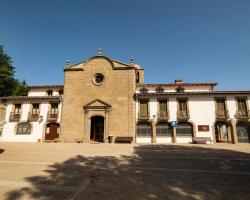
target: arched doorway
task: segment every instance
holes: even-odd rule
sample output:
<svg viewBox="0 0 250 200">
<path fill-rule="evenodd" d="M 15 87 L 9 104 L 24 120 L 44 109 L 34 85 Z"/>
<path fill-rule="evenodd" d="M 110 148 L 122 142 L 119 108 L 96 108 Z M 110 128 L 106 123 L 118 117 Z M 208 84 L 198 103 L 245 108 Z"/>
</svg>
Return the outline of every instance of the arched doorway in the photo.
<svg viewBox="0 0 250 200">
<path fill-rule="evenodd" d="M 250 124 L 246 122 L 238 122 L 236 125 L 237 130 L 238 142 L 241 143 L 250 143 Z"/>
<path fill-rule="evenodd" d="M 216 122 L 215 125 L 215 138 L 217 143 L 231 143 L 233 139 L 231 128 L 232 127 L 228 124 L 230 123 L 224 122 Z"/>
<path fill-rule="evenodd" d="M 103 142 L 104 140 L 104 117 L 100 116 L 93 116 L 95 117 L 91 117 L 91 125 L 90 140 L 94 141 Z"/>
<path fill-rule="evenodd" d="M 55 140 L 53 139 L 59 138 L 60 126 L 58 123 L 48 123 L 46 126 L 45 136 L 45 140 Z"/>
</svg>

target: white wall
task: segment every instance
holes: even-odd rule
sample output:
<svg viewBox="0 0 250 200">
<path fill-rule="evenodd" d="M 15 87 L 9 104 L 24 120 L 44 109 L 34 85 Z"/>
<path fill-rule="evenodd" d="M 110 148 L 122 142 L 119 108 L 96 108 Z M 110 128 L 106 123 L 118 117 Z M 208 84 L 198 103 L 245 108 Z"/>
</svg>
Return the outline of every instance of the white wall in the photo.
<svg viewBox="0 0 250 200">
<path fill-rule="evenodd" d="M 2 134 L 0 137 L 0 141 L 11 142 L 37 142 L 38 140 L 43 138 L 43 134 L 44 134 L 47 117 L 47 113 L 49 108 L 49 102 L 45 100 L 43 100 L 40 104 L 40 116 L 42 116 L 42 121 L 41 119 L 35 122 L 30 122 L 32 125 L 32 129 L 31 134 L 27 135 L 17 135 L 15 132 L 15 128 L 18 123 L 23 122 L 27 122 L 28 118 L 28 113 L 30 109 L 32 103 L 30 102 L 23 102 L 22 106 L 22 110 L 20 122 L 9 122 L 9 116 L 13 106 L 11 102 L 9 102 L 9 103 L 6 110 L 6 116 Z M 61 111 L 62 105 L 60 102 L 59 107 L 59 114 L 58 123 L 60 123 L 61 117 Z"/>
</svg>

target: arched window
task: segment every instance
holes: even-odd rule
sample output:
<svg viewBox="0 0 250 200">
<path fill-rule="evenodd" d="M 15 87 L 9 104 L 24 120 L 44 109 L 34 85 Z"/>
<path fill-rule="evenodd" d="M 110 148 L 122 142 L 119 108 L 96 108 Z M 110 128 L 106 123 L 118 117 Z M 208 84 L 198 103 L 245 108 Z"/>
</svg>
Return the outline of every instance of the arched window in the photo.
<svg viewBox="0 0 250 200">
<path fill-rule="evenodd" d="M 141 90 L 140 88 L 140 93 L 144 94 L 148 93 L 148 89 L 146 88 L 142 88 Z"/>
<path fill-rule="evenodd" d="M 178 123 L 176 127 L 176 134 L 177 138 L 179 136 L 183 136 L 192 137 L 193 135 L 193 128 L 192 124 L 184 122 L 182 123 Z"/>
<path fill-rule="evenodd" d="M 25 122 L 17 124 L 16 134 L 31 134 L 31 124 L 27 122 Z"/>
<path fill-rule="evenodd" d="M 164 89 L 160 87 L 156 88 L 155 92 L 156 90 L 156 93 L 163 93 L 164 91 Z"/>
<path fill-rule="evenodd" d="M 152 131 L 151 124 L 149 123 L 141 123 L 137 124 L 137 136 L 151 137 L 152 133 Z"/>
<path fill-rule="evenodd" d="M 156 126 L 156 135 L 159 136 L 172 137 L 172 129 L 169 125 L 168 123 L 158 123 Z"/>
</svg>

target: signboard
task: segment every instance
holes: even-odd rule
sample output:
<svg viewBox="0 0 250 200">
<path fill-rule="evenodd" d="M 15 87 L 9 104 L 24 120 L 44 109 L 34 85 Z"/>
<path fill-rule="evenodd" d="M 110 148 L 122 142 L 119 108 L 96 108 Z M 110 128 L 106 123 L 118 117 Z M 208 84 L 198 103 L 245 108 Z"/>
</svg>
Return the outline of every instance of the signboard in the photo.
<svg viewBox="0 0 250 200">
<path fill-rule="evenodd" d="M 175 121 L 171 121 L 170 124 L 172 127 L 176 127 L 177 122 Z"/>
<path fill-rule="evenodd" d="M 198 125 L 198 131 L 202 132 L 206 132 L 209 131 L 209 125 Z"/>
</svg>

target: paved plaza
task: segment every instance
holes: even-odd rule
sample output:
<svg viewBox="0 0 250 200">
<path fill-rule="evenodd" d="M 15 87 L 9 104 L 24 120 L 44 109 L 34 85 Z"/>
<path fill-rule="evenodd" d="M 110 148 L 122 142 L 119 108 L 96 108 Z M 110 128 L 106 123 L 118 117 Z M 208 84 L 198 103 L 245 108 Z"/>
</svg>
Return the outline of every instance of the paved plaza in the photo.
<svg viewBox="0 0 250 200">
<path fill-rule="evenodd" d="M 133 200 L 162 199 L 193 199 L 197 200 L 204 199 L 250 199 L 250 144 L 239 144 L 193 145 L 189 144 L 183 145 L 143 145 L 121 144 L 97 144 L 49 143 L 0 143 L 0 198 L 8 200 L 18 199 L 39 199 L 43 200 L 52 199 L 67 199 L 71 200 L 94 199 L 110 199 L 114 200 L 123 199 Z"/>
</svg>

